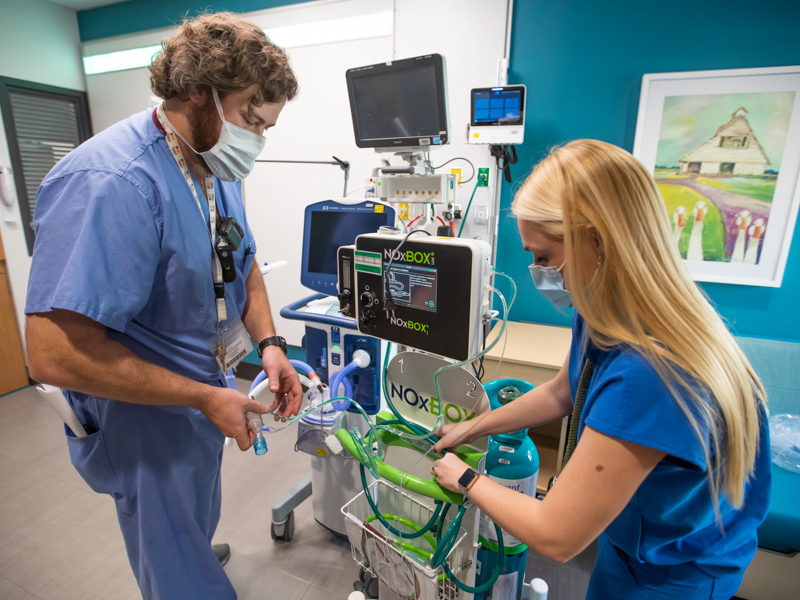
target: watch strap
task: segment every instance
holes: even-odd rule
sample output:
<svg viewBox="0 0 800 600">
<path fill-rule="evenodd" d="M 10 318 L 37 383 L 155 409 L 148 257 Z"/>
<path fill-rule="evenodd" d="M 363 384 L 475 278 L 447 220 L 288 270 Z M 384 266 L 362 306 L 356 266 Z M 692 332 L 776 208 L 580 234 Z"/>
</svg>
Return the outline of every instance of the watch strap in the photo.
<svg viewBox="0 0 800 600">
<path fill-rule="evenodd" d="M 261 358 L 264 350 L 266 347 L 274 345 L 280 347 L 286 356 L 288 353 L 286 342 L 284 338 L 280 336 L 272 336 L 261 340 L 257 346 L 257 351 L 259 358 Z"/>
</svg>

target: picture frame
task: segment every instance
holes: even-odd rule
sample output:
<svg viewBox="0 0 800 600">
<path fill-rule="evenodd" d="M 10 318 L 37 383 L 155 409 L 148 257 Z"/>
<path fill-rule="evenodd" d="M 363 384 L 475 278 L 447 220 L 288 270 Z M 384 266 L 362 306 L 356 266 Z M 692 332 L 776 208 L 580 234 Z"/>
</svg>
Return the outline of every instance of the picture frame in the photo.
<svg viewBox="0 0 800 600">
<path fill-rule="evenodd" d="M 654 176 L 666 205 L 675 241 L 690 273 L 695 281 L 771 287 L 781 286 L 800 203 L 800 66 L 647 74 L 643 75 L 633 153 Z"/>
</svg>

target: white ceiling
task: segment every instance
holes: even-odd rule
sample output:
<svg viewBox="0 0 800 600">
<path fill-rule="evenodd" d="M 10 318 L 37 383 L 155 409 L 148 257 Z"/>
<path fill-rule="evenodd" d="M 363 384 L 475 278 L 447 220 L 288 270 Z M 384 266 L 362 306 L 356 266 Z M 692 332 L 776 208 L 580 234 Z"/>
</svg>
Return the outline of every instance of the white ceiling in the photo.
<svg viewBox="0 0 800 600">
<path fill-rule="evenodd" d="M 108 5 L 120 3 L 128 0 L 48 0 L 51 2 L 78 11 Z"/>
</svg>

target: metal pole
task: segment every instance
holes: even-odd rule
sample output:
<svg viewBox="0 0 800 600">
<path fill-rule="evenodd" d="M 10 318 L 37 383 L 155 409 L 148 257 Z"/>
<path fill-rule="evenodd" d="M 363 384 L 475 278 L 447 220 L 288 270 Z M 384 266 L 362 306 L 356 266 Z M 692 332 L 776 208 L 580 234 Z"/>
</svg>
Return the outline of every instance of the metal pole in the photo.
<svg viewBox="0 0 800 600">
<path fill-rule="evenodd" d="M 348 161 L 341 160 L 334 156 L 332 161 L 317 161 L 295 160 L 285 160 L 257 159 L 255 163 L 270 163 L 293 164 L 315 164 L 339 166 L 344 172 L 344 185 L 343 196 L 347 196 L 347 190 L 349 178 L 350 164 Z"/>
</svg>

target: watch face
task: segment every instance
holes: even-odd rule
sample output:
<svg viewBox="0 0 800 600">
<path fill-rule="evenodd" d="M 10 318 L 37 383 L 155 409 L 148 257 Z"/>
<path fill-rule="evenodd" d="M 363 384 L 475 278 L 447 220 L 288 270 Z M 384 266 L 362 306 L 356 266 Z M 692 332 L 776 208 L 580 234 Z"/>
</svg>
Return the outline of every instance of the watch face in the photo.
<svg viewBox="0 0 800 600">
<path fill-rule="evenodd" d="M 472 469 L 467 469 L 462 475 L 459 479 L 458 483 L 461 488 L 467 488 L 469 485 L 478 474 Z"/>
</svg>

